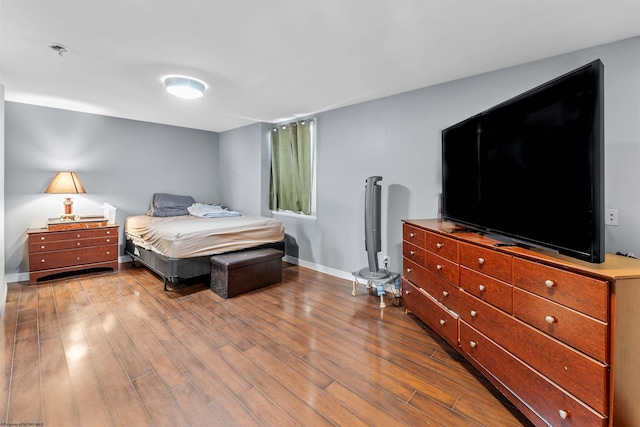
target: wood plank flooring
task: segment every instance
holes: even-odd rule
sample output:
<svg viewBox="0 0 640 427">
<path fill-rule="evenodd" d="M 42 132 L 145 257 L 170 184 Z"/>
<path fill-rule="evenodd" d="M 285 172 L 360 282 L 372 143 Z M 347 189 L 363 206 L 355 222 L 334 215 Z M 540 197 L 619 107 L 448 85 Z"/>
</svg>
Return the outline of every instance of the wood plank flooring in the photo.
<svg viewBox="0 0 640 427">
<path fill-rule="evenodd" d="M 37 283 L 10 283 L 3 322 L 0 391 L 0 423 L 57 426 L 350 426 L 529 426 L 529 422 L 468 364 L 419 321 L 394 305 L 380 310 L 377 297 L 368 295 L 363 286 L 356 297 L 351 297 L 351 282 L 285 263 L 282 283 L 224 301 L 201 283 L 163 293 L 161 279 L 144 268 L 129 268 L 122 264 L 119 272 L 86 274 Z"/>
</svg>

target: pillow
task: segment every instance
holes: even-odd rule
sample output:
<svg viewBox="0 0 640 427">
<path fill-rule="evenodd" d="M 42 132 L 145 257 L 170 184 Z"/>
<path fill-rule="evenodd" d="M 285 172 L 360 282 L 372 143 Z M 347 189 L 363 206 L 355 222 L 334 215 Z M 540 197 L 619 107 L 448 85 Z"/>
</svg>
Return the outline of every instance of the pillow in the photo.
<svg viewBox="0 0 640 427">
<path fill-rule="evenodd" d="M 152 198 L 149 209 L 147 212 L 147 216 L 162 217 L 189 215 L 187 208 L 196 202 L 191 196 L 174 195 L 165 193 L 155 193 Z"/>
</svg>

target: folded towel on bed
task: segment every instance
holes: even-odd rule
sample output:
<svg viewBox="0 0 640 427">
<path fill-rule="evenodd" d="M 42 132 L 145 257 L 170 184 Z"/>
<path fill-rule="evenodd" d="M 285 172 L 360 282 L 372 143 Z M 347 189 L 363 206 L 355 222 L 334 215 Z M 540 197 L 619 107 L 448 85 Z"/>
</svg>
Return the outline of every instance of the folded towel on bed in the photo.
<svg viewBox="0 0 640 427">
<path fill-rule="evenodd" d="M 207 218 L 228 217 L 235 216 L 242 216 L 239 212 L 229 210 L 223 206 L 212 204 L 195 203 L 188 207 L 187 209 L 190 214 L 194 216 L 202 217 Z"/>
</svg>

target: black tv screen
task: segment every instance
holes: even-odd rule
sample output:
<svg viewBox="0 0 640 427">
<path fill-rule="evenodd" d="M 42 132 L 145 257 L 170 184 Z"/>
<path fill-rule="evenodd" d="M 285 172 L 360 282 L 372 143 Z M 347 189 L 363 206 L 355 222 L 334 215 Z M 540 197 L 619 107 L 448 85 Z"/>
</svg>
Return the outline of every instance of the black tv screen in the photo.
<svg viewBox="0 0 640 427">
<path fill-rule="evenodd" d="M 603 89 L 604 68 L 599 59 L 452 126 L 442 131 L 442 219 L 479 231 L 497 235 L 507 242 L 547 248 L 572 257 L 595 263 L 604 262 L 604 140 Z"/>
</svg>

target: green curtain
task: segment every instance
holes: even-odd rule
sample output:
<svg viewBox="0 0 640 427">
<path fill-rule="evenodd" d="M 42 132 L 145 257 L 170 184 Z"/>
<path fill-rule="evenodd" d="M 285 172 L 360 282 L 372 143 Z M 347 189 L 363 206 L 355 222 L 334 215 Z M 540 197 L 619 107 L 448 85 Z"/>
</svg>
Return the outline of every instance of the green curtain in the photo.
<svg viewBox="0 0 640 427">
<path fill-rule="evenodd" d="M 307 120 L 291 123 L 271 130 L 271 167 L 270 210 L 284 210 L 307 214 L 311 213 L 313 151 L 313 141 L 314 121 Z"/>
</svg>

